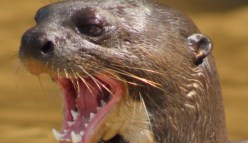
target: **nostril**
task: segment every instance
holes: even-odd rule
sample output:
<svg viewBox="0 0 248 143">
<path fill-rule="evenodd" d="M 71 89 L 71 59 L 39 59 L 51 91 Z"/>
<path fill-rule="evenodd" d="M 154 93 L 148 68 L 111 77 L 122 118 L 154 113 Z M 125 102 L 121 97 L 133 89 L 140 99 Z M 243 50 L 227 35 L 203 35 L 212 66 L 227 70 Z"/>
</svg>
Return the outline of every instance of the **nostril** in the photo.
<svg viewBox="0 0 248 143">
<path fill-rule="evenodd" d="M 44 54 L 47 54 L 51 53 L 54 49 L 54 44 L 50 41 L 46 42 L 41 48 L 41 52 Z"/>
</svg>

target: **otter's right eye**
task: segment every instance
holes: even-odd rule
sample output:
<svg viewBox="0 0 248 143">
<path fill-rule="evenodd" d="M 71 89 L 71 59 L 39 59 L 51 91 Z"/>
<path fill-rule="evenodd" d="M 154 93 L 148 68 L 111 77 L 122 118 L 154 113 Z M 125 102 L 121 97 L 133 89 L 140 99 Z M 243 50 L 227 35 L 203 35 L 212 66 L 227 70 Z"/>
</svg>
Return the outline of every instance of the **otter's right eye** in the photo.
<svg viewBox="0 0 248 143">
<path fill-rule="evenodd" d="M 87 25 L 83 25 L 79 27 L 78 28 L 79 32 L 86 35 L 94 37 L 99 36 L 104 32 L 102 31 L 104 31 L 102 26 L 95 24 L 85 24 Z"/>
</svg>

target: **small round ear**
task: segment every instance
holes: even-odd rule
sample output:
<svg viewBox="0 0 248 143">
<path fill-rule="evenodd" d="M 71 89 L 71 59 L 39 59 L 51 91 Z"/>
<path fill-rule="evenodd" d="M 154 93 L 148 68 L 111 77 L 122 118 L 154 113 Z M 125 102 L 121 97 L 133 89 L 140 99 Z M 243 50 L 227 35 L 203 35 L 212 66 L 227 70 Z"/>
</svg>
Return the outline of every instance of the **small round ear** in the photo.
<svg viewBox="0 0 248 143">
<path fill-rule="evenodd" d="M 195 64 L 198 65 L 202 64 L 202 63 L 204 59 L 205 58 L 210 54 L 213 48 L 212 42 L 211 41 L 207 36 L 200 34 L 194 34 L 192 35 L 187 38 L 188 42 L 188 47 L 189 45 L 195 54 Z"/>
</svg>

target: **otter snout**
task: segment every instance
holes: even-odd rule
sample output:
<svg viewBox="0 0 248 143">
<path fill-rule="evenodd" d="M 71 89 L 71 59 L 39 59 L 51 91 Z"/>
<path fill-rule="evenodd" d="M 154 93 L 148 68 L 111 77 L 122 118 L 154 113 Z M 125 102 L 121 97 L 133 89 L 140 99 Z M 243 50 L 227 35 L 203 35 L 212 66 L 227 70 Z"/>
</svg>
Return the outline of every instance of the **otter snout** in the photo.
<svg viewBox="0 0 248 143">
<path fill-rule="evenodd" d="M 54 42 L 45 32 L 37 30 L 36 28 L 33 28 L 29 30 L 23 35 L 21 42 L 21 45 L 19 53 L 21 61 L 22 60 L 26 60 L 30 59 L 43 60 L 49 58 L 49 56 L 52 56 L 54 49 Z"/>
<path fill-rule="evenodd" d="M 55 35 L 53 31 L 54 30 L 48 29 L 48 27 L 35 26 L 24 33 L 23 37 L 22 35 L 21 43 L 19 51 L 19 58 L 22 64 L 32 73 L 36 75 L 38 75 L 42 73 L 47 72 L 48 67 L 47 67 L 53 60 L 56 54 L 57 48 L 58 43 L 61 43 L 62 39 Z M 62 46 L 61 44 L 60 47 Z"/>
</svg>

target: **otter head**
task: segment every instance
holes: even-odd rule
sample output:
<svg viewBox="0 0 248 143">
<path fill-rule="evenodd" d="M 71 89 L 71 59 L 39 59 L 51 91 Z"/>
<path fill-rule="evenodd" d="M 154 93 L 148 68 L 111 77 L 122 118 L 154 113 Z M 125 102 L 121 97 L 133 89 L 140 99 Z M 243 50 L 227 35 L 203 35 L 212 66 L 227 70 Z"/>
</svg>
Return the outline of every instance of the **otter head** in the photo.
<svg viewBox="0 0 248 143">
<path fill-rule="evenodd" d="M 206 36 L 202 35 L 190 19 L 172 8 L 147 1 L 131 1 L 127 0 L 115 1 L 111 0 L 103 1 L 75 0 L 69 0 L 51 4 L 40 9 L 35 16 L 36 26 L 30 29 L 23 35 L 19 55 L 21 62 L 30 72 L 36 75 L 44 73 L 49 74 L 60 86 L 64 93 L 64 124 L 61 132 L 53 131 L 57 140 L 62 143 L 101 143 L 105 142 L 124 143 L 150 143 L 154 142 L 163 143 L 209 142 L 226 142 L 226 137 L 222 102 L 218 79 L 211 54 L 212 46 L 211 42 Z"/>
</svg>

